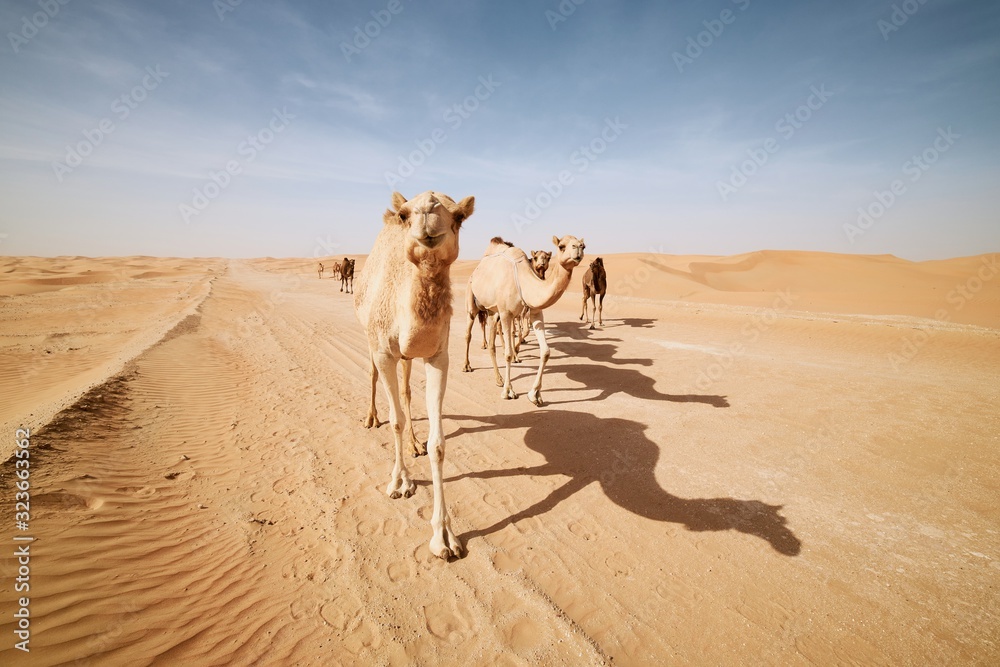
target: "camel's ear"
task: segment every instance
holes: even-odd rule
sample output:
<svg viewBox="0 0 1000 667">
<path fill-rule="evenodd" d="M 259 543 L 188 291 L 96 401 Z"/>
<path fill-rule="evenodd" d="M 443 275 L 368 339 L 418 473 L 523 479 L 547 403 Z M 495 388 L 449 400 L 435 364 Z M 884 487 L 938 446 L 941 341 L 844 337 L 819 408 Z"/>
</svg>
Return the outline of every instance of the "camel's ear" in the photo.
<svg viewBox="0 0 1000 667">
<path fill-rule="evenodd" d="M 398 212 L 403 205 L 407 202 L 406 198 L 400 193 L 394 191 L 391 197 L 392 206 L 394 210 Z"/>
<path fill-rule="evenodd" d="M 583 238 L 579 238 L 579 243 L 581 247 L 585 247 L 585 243 Z"/>
<path fill-rule="evenodd" d="M 559 238 L 555 236 L 552 237 L 552 238 L 554 245 L 556 245 L 558 247 L 560 242 Z"/>
<path fill-rule="evenodd" d="M 473 214 L 475 205 L 475 200 L 474 196 L 468 196 L 459 202 L 452 213 L 454 221 L 457 225 L 461 225 L 464 221 Z"/>
</svg>

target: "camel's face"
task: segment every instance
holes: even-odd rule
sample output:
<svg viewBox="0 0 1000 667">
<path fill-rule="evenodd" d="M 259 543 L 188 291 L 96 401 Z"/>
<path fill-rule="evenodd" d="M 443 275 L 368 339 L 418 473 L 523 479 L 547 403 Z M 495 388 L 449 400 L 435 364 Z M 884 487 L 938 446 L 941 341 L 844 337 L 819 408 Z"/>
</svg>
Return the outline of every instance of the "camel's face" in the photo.
<svg viewBox="0 0 1000 667">
<path fill-rule="evenodd" d="M 583 238 L 579 239 L 571 235 L 560 238 L 553 236 L 553 243 L 559 248 L 556 257 L 557 262 L 569 271 L 578 266 L 583 259 L 585 246 Z"/>
<path fill-rule="evenodd" d="M 595 271 L 595 272 L 599 270 L 603 271 L 603 262 L 602 258 L 598 257 L 590 263 L 590 268 Z"/>
<path fill-rule="evenodd" d="M 398 193 L 394 193 L 393 200 L 399 222 L 409 228 L 405 252 L 409 261 L 418 264 L 428 260 L 448 264 L 453 263 L 459 254 L 458 235 L 462 222 L 473 213 L 474 205 L 474 198 L 468 197 L 457 204 L 447 196 L 436 192 L 428 191 L 408 201 Z"/>
<path fill-rule="evenodd" d="M 548 269 L 552 255 L 552 252 L 536 250 L 531 252 L 532 258 L 532 266 L 535 268 L 536 272 L 543 276 Z"/>
</svg>

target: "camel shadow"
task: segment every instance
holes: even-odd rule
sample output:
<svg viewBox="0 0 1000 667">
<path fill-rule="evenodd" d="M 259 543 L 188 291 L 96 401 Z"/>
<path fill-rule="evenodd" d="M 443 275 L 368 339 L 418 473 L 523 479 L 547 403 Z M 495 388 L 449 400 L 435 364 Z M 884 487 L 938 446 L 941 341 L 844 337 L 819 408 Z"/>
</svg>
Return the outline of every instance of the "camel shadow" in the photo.
<svg viewBox="0 0 1000 667">
<path fill-rule="evenodd" d="M 726 396 L 689 394 L 677 395 L 659 392 L 655 387 L 655 380 L 636 369 L 617 367 L 627 365 L 653 366 L 651 359 L 614 357 L 617 347 L 612 344 L 592 341 L 588 342 L 558 342 L 551 345 L 552 349 L 575 359 L 582 358 L 588 359 L 593 363 L 579 364 L 564 364 L 561 359 L 550 366 L 552 370 L 564 373 L 568 379 L 583 384 L 587 389 L 599 388 L 601 393 L 596 397 L 566 401 L 550 401 L 551 404 L 604 400 L 611 395 L 622 392 L 639 399 L 667 401 L 681 403 L 702 403 L 718 408 L 731 407 Z"/>
<path fill-rule="evenodd" d="M 686 499 L 671 494 L 659 486 L 655 474 L 661 448 L 647 437 L 645 424 L 621 418 L 602 418 L 579 412 L 549 410 L 538 419 L 534 412 L 518 415 L 454 416 L 450 419 L 473 421 L 479 425 L 462 427 L 448 437 L 494 430 L 527 427 L 524 444 L 545 457 L 546 463 L 535 467 L 473 472 L 450 478 L 448 482 L 466 478 L 490 479 L 525 475 L 568 476 L 570 480 L 536 503 L 487 527 L 464 534 L 463 540 L 487 536 L 527 518 L 543 515 L 592 483 L 598 483 L 607 498 L 623 509 L 650 520 L 681 525 L 693 532 L 734 530 L 763 539 L 777 552 L 787 556 L 797 556 L 801 550 L 801 542 L 787 526 L 785 518 L 780 515 L 781 505 L 770 505 L 758 500 L 741 500 L 727 497 Z"/>
</svg>

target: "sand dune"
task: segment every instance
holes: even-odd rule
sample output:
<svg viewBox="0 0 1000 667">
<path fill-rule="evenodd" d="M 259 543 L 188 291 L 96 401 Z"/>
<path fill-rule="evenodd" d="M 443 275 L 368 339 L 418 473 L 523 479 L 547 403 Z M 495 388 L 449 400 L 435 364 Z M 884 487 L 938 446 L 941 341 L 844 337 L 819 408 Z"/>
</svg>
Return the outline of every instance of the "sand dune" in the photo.
<svg viewBox="0 0 1000 667">
<path fill-rule="evenodd" d="M 768 251 L 726 258 L 604 254 L 609 279 L 604 327 L 590 331 L 580 321 L 579 281 L 546 316 L 553 353 L 539 409 L 525 400 L 538 349 L 529 341 L 513 377 L 520 399 L 503 402 L 492 380 L 487 353 L 474 344 L 471 375 L 456 371 L 464 343 L 464 285 L 476 261 L 456 262 L 449 387 L 445 403 L 447 494 L 454 524 L 471 553 L 452 564 L 436 560 L 427 549 L 431 500 L 426 459 L 413 462 L 417 496 L 392 502 L 383 494 L 391 466 L 391 432 L 362 429 L 368 368 L 365 341 L 338 280 L 316 278 L 317 259 L 3 258 L 0 262 L 0 379 L 5 460 L 12 452 L 14 428 L 31 426 L 31 654 L 13 649 L 15 594 L 8 585 L 0 598 L 1 664 L 272 664 L 991 664 L 1000 659 L 996 582 L 1000 565 L 997 373 L 1000 368 L 1000 280 L 993 271 L 998 255 L 915 263 L 896 258 Z M 426 437 L 422 365 L 414 376 L 416 431 Z M 13 525 L 14 462 L 3 466 L 2 502 Z M 18 565 L 9 548 L 0 559 L 3 581 L 13 581 Z"/>
</svg>

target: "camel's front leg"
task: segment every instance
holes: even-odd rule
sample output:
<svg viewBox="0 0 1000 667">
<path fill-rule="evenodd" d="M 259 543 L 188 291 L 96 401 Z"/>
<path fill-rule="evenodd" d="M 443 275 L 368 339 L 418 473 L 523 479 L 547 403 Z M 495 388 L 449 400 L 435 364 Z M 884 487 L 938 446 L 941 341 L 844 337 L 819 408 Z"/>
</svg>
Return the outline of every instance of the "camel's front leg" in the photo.
<svg viewBox="0 0 1000 667">
<path fill-rule="evenodd" d="M 542 378 L 544 370 L 550 355 L 549 347 L 545 338 L 543 311 L 532 311 L 532 327 L 535 333 L 539 348 L 539 368 L 533 385 L 528 394 L 528 399 L 537 406 L 541 407 L 543 403 L 541 395 L 542 382 Z"/>
<path fill-rule="evenodd" d="M 589 329 L 592 330 L 596 329 L 597 313 L 597 307 L 596 303 L 597 299 L 597 293 L 593 293 L 590 298 L 591 303 L 590 306 L 591 313 L 587 320 L 591 323 Z"/>
<path fill-rule="evenodd" d="M 412 455 L 416 457 L 427 454 L 426 446 L 418 441 L 414 433 L 411 412 L 411 394 L 410 381 L 412 365 L 412 359 L 403 359 L 401 363 L 402 367 L 402 388 L 403 404 L 406 423 L 406 430 L 408 433 Z"/>
<path fill-rule="evenodd" d="M 586 321 L 587 307 L 588 295 L 585 287 L 583 291 L 582 304 L 582 310 L 581 315 L 579 319 L 582 321 Z"/>
<path fill-rule="evenodd" d="M 464 552 L 463 546 L 452 530 L 444 496 L 443 473 L 443 466 L 445 458 L 445 443 L 443 434 L 442 417 L 443 402 L 447 381 L 448 361 L 448 351 L 446 343 L 435 357 L 426 359 L 426 381 L 427 411 L 430 430 L 428 444 L 431 465 L 433 492 L 432 535 L 429 546 L 430 550 L 435 556 L 445 559 L 462 556 Z"/>
<path fill-rule="evenodd" d="M 391 480 L 386 490 L 390 498 L 409 497 L 415 492 L 416 484 L 409 478 L 402 453 L 402 436 L 403 424 L 401 418 L 401 409 L 398 382 L 396 371 L 397 359 L 387 353 L 377 353 L 374 358 L 386 393 L 389 400 L 390 411 L 389 420 L 392 426 L 395 446 L 395 460 Z"/>
<path fill-rule="evenodd" d="M 513 314 L 503 311 L 500 315 L 500 322 L 505 351 L 505 374 L 503 380 L 501 397 L 505 399 L 516 399 L 517 395 L 512 386 L 511 379 L 511 364 L 515 358 L 515 354 L 513 346 Z M 495 349 L 493 355 L 495 366 Z"/>
<path fill-rule="evenodd" d="M 597 312 L 597 318 L 599 326 L 603 326 L 602 313 L 604 295 L 606 294 L 602 293 L 598 295 Z"/>
<path fill-rule="evenodd" d="M 376 405 L 376 393 L 379 375 L 374 359 L 370 354 L 370 378 L 371 382 L 370 405 L 368 413 L 364 421 L 364 428 L 378 427 L 381 425 L 378 417 Z"/>
</svg>

